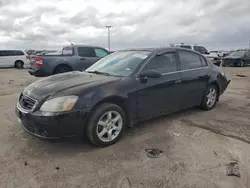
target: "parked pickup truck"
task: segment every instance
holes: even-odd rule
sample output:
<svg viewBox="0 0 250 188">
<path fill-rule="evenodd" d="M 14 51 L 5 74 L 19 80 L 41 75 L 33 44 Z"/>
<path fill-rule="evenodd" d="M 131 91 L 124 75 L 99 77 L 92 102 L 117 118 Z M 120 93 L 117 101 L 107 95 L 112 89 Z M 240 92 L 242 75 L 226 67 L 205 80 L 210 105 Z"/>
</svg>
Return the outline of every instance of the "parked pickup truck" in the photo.
<svg viewBox="0 0 250 188">
<path fill-rule="evenodd" d="M 32 75 L 39 77 L 40 76 L 47 76 L 55 74 L 77 70 L 84 70 L 91 66 L 92 65 L 100 59 L 111 53 L 106 50 L 106 49 L 100 47 L 94 46 L 73 45 L 65 47 L 62 50 L 62 54 L 60 55 L 37 56 L 31 59 L 31 67 L 28 72 Z"/>
</svg>

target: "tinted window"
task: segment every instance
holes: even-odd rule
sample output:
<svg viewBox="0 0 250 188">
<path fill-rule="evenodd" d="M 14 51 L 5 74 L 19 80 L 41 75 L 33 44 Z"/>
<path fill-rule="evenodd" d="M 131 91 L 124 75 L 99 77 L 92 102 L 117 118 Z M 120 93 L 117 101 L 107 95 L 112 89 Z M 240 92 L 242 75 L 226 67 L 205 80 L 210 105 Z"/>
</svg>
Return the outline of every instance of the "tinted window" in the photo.
<svg viewBox="0 0 250 188">
<path fill-rule="evenodd" d="M 180 58 L 181 64 L 181 68 L 182 70 L 186 70 L 195 68 L 199 68 L 202 67 L 200 56 L 194 53 L 185 51 L 179 51 L 178 53 Z"/>
<path fill-rule="evenodd" d="M 7 55 L 6 51 L 0 51 L 0 56 L 7 56 Z"/>
<path fill-rule="evenodd" d="M 207 53 L 207 49 L 203 47 L 200 47 L 200 53 L 202 54 L 206 54 Z"/>
<path fill-rule="evenodd" d="M 194 46 L 194 50 L 201 53 L 201 49 L 200 46 Z"/>
<path fill-rule="evenodd" d="M 14 56 L 20 56 L 25 54 L 21 51 L 11 51 L 11 54 Z"/>
<path fill-rule="evenodd" d="M 0 56 L 20 56 L 25 54 L 21 51 L 17 51 L 13 50 L 14 51 L 8 50 L 4 51 L 0 51 Z"/>
<path fill-rule="evenodd" d="M 84 57 L 96 57 L 96 55 L 94 49 L 89 47 L 80 47 L 79 46 L 78 51 L 79 56 Z"/>
<path fill-rule="evenodd" d="M 250 57 L 250 52 L 249 50 L 246 54 L 247 57 Z"/>
<path fill-rule="evenodd" d="M 237 52 L 233 52 L 229 55 L 232 56 L 236 56 L 241 57 L 245 55 L 246 51 L 235 51 Z"/>
<path fill-rule="evenodd" d="M 192 49 L 190 45 L 181 45 L 180 47 L 182 48 L 191 49 Z"/>
<path fill-rule="evenodd" d="M 68 56 L 72 56 L 73 54 L 73 47 L 69 46 L 70 47 L 64 47 L 62 51 L 62 55 Z"/>
<path fill-rule="evenodd" d="M 97 57 L 104 57 L 108 55 L 108 52 L 104 50 L 99 48 L 95 48 L 94 51 L 95 49 L 95 53 Z"/>
<path fill-rule="evenodd" d="M 206 62 L 205 58 L 200 56 L 202 66 L 204 67 L 207 66 L 207 62 Z"/>
<path fill-rule="evenodd" d="M 163 55 L 157 56 L 155 56 L 149 63 L 145 65 L 142 72 L 144 72 L 148 70 L 155 70 L 161 73 L 167 73 L 177 71 L 177 64 L 176 57 L 175 53 L 168 53 Z"/>
</svg>

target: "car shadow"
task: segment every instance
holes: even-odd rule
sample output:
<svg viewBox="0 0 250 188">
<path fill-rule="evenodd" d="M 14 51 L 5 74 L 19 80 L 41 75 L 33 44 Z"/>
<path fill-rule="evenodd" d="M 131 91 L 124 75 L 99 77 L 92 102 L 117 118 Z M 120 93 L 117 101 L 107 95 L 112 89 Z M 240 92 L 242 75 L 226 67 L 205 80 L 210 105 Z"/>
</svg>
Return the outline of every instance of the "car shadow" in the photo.
<svg viewBox="0 0 250 188">
<path fill-rule="evenodd" d="M 27 135 L 27 146 L 24 150 L 23 153 L 32 157 L 38 157 L 38 158 L 50 156 L 63 156 L 66 154 L 67 156 L 71 155 L 75 155 L 81 153 L 86 153 L 96 151 L 101 149 L 93 145 L 85 138 L 71 138 L 55 140 L 49 140 L 39 139 L 34 137 L 30 135 Z M 120 141 L 119 141 L 113 146 L 107 147 L 112 149 L 123 145 L 135 138 L 139 136 L 141 137 L 145 136 L 149 133 L 156 132 L 153 130 L 160 128 L 164 122 L 164 130 L 166 129 L 172 124 L 165 124 L 167 122 L 171 122 L 171 121 L 191 114 L 202 113 L 202 111 L 197 108 L 192 108 L 183 111 L 174 113 L 159 117 L 146 121 L 136 124 L 133 128 L 129 128 L 125 130 L 124 134 Z"/>
</svg>

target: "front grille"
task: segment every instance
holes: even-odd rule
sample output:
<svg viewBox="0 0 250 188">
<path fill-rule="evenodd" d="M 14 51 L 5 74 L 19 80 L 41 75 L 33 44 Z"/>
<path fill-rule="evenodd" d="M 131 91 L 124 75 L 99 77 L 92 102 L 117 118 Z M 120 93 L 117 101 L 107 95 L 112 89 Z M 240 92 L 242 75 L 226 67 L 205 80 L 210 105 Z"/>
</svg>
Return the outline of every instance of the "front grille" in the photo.
<svg viewBox="0 0 250 188">
<path fill-rule="evenodd" d="M 35 104 L 36 104 L 36 100 L 30 97 L 29 97 L 26 95 L 22 93 L 19 99 L 19 103 L 22 108 L 26 110 L 32 110 Z"/>
</svg>

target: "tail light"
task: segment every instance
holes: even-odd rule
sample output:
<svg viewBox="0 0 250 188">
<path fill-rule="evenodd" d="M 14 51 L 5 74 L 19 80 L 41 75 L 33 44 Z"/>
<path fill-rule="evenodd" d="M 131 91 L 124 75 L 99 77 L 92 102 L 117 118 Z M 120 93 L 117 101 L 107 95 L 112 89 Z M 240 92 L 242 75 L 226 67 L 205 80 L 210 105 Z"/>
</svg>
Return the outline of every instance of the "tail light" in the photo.
<svg viewBox="0 0 250 188">
<path fill-rule="evenodd" d="M 26 56 L 26 59 L 29 60 L 30 60 L 30 56 Z"/>
<path fill-rule="evenodd" d="M 42 67 L 43 65 L 43 58 L 41 57 L 36 57 L 35 59 L 35 63 L 37 67 Z"/>
</svg>

